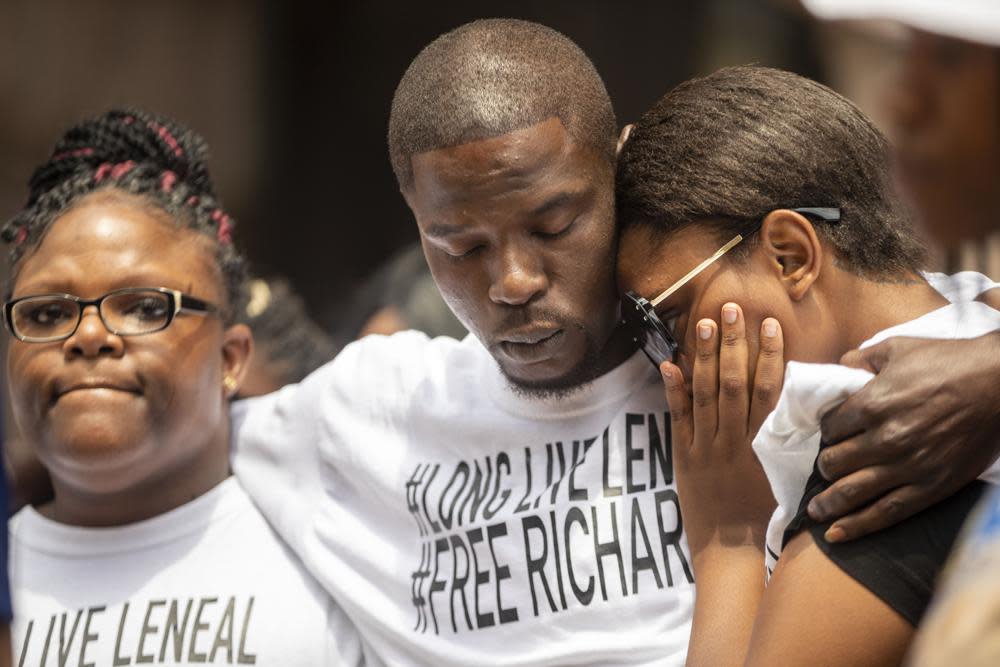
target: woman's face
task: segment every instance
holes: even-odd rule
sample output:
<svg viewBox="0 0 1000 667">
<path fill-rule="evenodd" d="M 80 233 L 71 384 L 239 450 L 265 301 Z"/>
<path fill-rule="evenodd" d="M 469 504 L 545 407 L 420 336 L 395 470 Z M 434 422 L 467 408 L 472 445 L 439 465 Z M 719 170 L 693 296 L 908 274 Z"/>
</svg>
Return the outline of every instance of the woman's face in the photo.
<svg viewBox="0 0 1000 667">
<path fill-rule="evenodd" d="M 8 356 L 8 377 L 15 418 L 20 428 L 58 484 L 93 493 L 117 492 L 201 464 L 209 443 L 226 437 L 228 425 L 224 377 L 238 372 L 241 360 L 226 349 L 224 323 L 216 316 L 179 313 L 165 330 L 145 335 L 122 337 L 108 332 L 93 305 L 85 309 L 78 330 L 67 340 L 45 343 L 27 343 L 11 338 Z M 194 231 L 178 228 L 130 195 L 99 193 L 89 196 L 53 222 L 40 244 L 23 258 L 13 289 L 13 297 L 62 292 L 90 300 L 124 287 L 167 287 L 221 306 L 225 296 L 211 240 Z"/>
<path fill-rule="evenodd" d="M 748 257 L 724 256 L 704 270 L 655 308 L 659 318 L 672 333 L 679 345 L 676 362 L 688 379 L 693 365 L 698 322 L 705 317 L 719 323 L 723 305 L 730 302 L 736 303 L 743 309 L 751 360 L 756 359 L 762 321 L 768 317 L 775 317 L 782 324 L 786 359 L 815 360 L 817 352 L 809 337 L 797 335 L 801 307 L 793 303 L 774 268 L 762 252 L 752 248 Z M 691 225 L 676 232 L 664 241 L 653 237 L 643 228 L 630 228 L 622 234 L 618 258 L 618 279 L 621 292 L 632 291 L 650 301 L 718 250 L 724 243 L 714 231 L 706 227 Z"/>
</svg>

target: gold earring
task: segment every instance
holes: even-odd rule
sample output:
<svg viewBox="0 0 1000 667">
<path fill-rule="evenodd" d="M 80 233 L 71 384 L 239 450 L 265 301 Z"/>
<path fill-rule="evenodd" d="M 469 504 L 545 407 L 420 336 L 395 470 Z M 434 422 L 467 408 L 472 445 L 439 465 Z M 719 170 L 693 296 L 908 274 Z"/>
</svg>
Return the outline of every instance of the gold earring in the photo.
<svg viewBox="0 0 1000 667">
<path fill-rule="evenodd" d="M 235 391 L 238 385 L 237 381 L 234 377 L 230 376 L 225 376 L 223 382 L 223 384 L 226 390 L 231 391 Z"/>
</svg>

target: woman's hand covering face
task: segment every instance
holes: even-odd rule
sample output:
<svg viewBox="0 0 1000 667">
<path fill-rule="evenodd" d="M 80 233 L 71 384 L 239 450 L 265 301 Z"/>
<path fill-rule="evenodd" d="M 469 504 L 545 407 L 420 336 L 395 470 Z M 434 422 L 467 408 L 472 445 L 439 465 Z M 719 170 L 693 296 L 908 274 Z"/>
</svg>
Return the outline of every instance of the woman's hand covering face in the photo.
<svg viewBox="0 0 1000 667">
<path fill-rule="evenodd" d="M 709 318 L 696 323 L 696 340 L 690 365 L 692 375 L 686 383 L 678 367 L 666 361 L 661 367 L 671 416 L 673 460 L 682 514 L 698 585 L 693 624 L 687 659 L 688 665 L 744 664 L 764 581 L 764 541 L 767 525 L 775 504 L 767 479 L 750 445 L 758 429 L 777 401 L 783 375 L 783 340 L 777 321 L 770 317 L 763 321 L 756 364 L 751 365 L 742 309 L 729 302 L 722 307 L 721 327 Z"/>
<path fill-rule="evenodd" d="M 671 417 L 673 452 L 678 488 L 689 544 L 696 559 L 700 550 L 713 546 L 756 545 L 762 554 L 765 530 L 775 504 L 764 472 L 750 445 L 761 424 L 777 402 L 783 374 L 783 342 L 777 321 L 771 318 L 763 321 L 755 377 L 751 378 L 744 317 L 738 305 L 729 303 L 722 308 L 721 327 L 708 318 L 697 323 L 697 340 L 691 375 L 686 384 L 678 367 L 668 362 L 661 366 Z"/>
</svg>

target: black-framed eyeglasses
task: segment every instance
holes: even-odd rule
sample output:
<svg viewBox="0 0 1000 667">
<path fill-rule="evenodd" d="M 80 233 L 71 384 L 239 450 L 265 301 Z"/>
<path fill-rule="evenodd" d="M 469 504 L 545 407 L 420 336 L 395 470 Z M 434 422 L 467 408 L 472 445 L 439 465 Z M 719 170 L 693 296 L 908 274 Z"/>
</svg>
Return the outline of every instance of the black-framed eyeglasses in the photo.
<svg viewBox="0 0 1000 667">
<path fill-rule="evenodd" d="M 160 287 L 138 287 L 115 290 L 95 299 L 87 300 L 68 294 L 48 294 L 19 297 L 4 303 L 3 312 L 5 325 L 14 337 L 24 342 L 43 343 L 64 340 L 72 336 L 79 328 L 85 307 L 95 306 L 105 327 L 110 333 L 120 336 L 133 336 L 154 333 L 167 328 L 181 311 L 199 315 L 207 315 L 219 312 L 217 306 L 176 290 Z"/>
<path fill-rule="evenodd" d="M 634 341 L 639 344 L 646 355 L 655 366 L 659 367 L 663 361 L 673 361 L 676 355 L 678 344 L 673 334 L 657 315 L 654 308 L 738 244 L 759 229 L 762 219 L 744 234 L 738 234 L 713 254 L 653 299 L 648 300 L 630 291 L 622 297 L 622 324 L 628 330 Z M 841 221 L 841 212 L 839 208 L 822 207 L 806 207 L 789 209 L 804 216 L 825 222 L 833 223 Z"/>
</svg>

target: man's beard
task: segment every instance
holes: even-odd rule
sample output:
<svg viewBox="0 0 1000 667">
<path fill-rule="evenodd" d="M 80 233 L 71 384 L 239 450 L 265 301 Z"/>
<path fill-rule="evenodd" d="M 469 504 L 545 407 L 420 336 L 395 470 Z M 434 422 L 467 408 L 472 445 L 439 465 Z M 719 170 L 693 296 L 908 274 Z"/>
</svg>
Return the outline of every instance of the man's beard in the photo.
<svg viewBox="0 0 1000 667">
<path fill-rule="evenodd" d="M 574 321 L 566 323 L 567 325 L 582 332 L 584 337 L 584 356 L 577 365 L 561 376 L 537 381 L 530 381 L 510 376 L 498 362 L 498 367 L 512 389 L 521 396 L 533 399 L 563 399 L 575 393 L 597 377 L 603 369 L 601 361 L 602 346 L 598 342 L 591 331 L 586 328 L 582 322 Z"/>
</svg>

